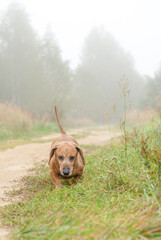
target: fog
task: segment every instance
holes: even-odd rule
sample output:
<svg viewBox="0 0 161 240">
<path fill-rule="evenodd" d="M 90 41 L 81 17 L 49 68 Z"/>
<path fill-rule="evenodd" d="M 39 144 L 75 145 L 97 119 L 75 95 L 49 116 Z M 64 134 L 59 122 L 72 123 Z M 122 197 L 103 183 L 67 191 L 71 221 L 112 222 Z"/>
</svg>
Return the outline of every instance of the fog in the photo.
<svg viewBox="0 0 161 240">
<path fill-rule="evenodd" d="M 53 106 L 57 105 L 61 116 L 68 118 L 81 119 L 88 119 L 99 123 L 103 122 L 105 113 L 111 116 L 111 120 L 120 119 L 123 112 L 123 106 L 122 91 L 119 84 L 120 80 L 128 82 L 128 88 L 130 93 L 127 100 L 127 105 L 128 111 L 132 105 L 133 108 L 144 109 L 148 107 L 155 109 L 160 105 L 161 81 L 161 71 L 159 64 L 161 57 L 160 49 L 153 51 L 155 54 L 150 58 L 152 66 L 139 70 L 139 61 L 137 62 L 137 54 L 140 49 L 139 42 L 143 42 L 141 34 L 134 39 L 134 46 L 131 52 L 127 51 L 129 48 L 128 39 L 126 45 L 126 41 L 120 43 L 117 37 L 117 28 L 118 30 L 118 37 L 121 24 L 118 20 L 113 25 L 115 30 L 113 35 L 112 25 L 109 23 L 109 30 L 106 26 L 106 18 L 101 18 L 102 24 L 98 24 L 96 16 L 90 14 L 94 20 L 87 31 L 81 33 L 83 25 L 77 25 L 77 31 L 68 33 L 65 29 L 65 21 L 63 17 L 64 10 L 62 1 L 62 12 L 59 4 L 58 11 L 62 18 L 62 23 L 64 27 L 65 35 L 58 34 L 57 38 L 58 24 L 55 32 L 51 21 L 42 27 L 37 27 L 43 22 L 34 22 L 34 16 L 39 14 L 39 2 L 33 1 L 34 10 L 31 17 L 26 6 L 26 1 L 15 2 L 11 1 L 7 1 L 1 6 L 0 26 L 0 102 L 3 103 L 9 102 L 14 104 L 38 117 L 47 116 L 52 120 L 53 112 Z M 148 53 L 141 53 L 147 61 L 145 65 L 148 66 L 148 57 L 153 48 L 151 47 Z M 128 25 L 129 29 L 127 33 L 130 37 L 134 25 Z M 75 46 L 79 44 L 79 38 L 83 45 L 76 50 Z M 102 14 L 99 12 L 98 16 L 102 16 L 107 13 L 102 9 Z M 86 16 L 83 21 L 83 13 L 79 15 L 82 17 L 80 21 L 85 22 Z M 65 43 L 71 46 L 65 51 Z M 134 20 L 138 22 L 137 16 L 133 16 Z M 79 8 L 74 4 L 77 13 Z M 37 8 L 35 9 L 35 2 L 37 2 Z M 69 17 L 70 21 L 74 21 L 74 19 Z M 145 40 L 145 46 L 149 39 Z M 42 3 L 47 5 L 48 1 Z M 111 21 L 115 21 L 112 16 Z M 53 1 L 56 7 L 56 1 Z M 159 59 L 156 65 L 156 59 Z M 154 64 L 156 68 L 154 72 Z M 141 73 L 146 73 L 146 76 Z"/>
</svg>

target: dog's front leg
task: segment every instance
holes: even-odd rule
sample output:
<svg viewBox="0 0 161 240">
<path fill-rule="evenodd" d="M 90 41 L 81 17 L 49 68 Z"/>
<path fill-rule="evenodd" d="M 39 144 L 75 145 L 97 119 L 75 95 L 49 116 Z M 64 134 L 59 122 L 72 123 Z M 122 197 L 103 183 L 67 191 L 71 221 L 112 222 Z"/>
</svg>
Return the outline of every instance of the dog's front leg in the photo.
<svg viewBox="0 0 161 240">
<path fill-rule="evenodd" d="M 75 177 L 75 181 L 78 181 L 81 177 L 83 175 L 78 175 Z"/>
<path fill-rule="evenodd" d="M 61 189 L 61 181 L 60 177 L 56 174 L 55 174 L 53 170 L 50 170 L 50 175 L 53 180 L 54 183 L 56 188 L 59 189 Z"/>
<path fill-rule="evenodd" d="M 75 176 L 72 182 L 72 184 L 76 184 L 81 177 L 83 175 L 78 175 L 76 176 Z"/>
</svg>

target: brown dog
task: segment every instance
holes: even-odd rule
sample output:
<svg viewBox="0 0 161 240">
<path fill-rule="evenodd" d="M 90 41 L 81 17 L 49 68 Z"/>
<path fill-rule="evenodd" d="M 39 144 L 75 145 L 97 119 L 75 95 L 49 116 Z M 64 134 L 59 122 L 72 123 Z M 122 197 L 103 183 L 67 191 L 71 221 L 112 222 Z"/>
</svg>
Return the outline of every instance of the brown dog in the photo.
<svg viewBox="0 0 161 240">
<path fill-rule="evenodd" d="M 61 131 L 62 135 L 58 138 L 54 140 L 51 146 L 49 161 L 50 175 L 53 180 L 54 183 L 56 188 L 59 189 L 61 188 L 61 178 L 68 179 L 74 177 L 76 181 L 77 180 L 81 177 L 84 172 L 85 166 L 85 161 L 84 159 L 83 152 L 79 146 L 78 145 L 77 141 L 71 136 L 66 134 L 59 121 L 56 106 L 55 108 L 55 112 L 56 120 Z"/>
</svg>

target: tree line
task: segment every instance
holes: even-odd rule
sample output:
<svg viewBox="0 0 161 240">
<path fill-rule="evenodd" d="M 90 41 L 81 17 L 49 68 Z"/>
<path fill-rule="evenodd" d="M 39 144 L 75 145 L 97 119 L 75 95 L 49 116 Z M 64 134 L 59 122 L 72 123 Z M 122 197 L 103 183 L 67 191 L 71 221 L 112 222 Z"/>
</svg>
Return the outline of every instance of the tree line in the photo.
<svg viewBox="0 0 161 240">
<path fill-rule="evenodd" d="M 53 115 L 53 106 L 56 104 L 61 115 L 67 114 L 76 118 L 88 118 L 97 121 L 102 121 L 103 116 L 104 106 L 108 106 L 108 111 L 112 113 L 112 105 L 116 104 L 118 111 L 121 115 L 122 107 L 118 82 L 125 73 L 129 82 L 129 87 L 131 90 L 131 101 L 137 106 L 139 105 L 142 97 L 144 83 L 142 78 L 135 69 L 132 56 L 123 49 L 111 34 L 106 31 L 103 27 L 96 27 L 91 30 L 84 42 L 79 65 L 73 71 L 70 67 L 69 61 L 64 61 L 61 54 L 61 50 L 57 41 L 52 31 L 48 28 L 41 39 L 31 25 L 29 17 L 24 8 L 17 4 L 11 4 L 7 10 L 1 15 L 0 22 L 0 102 L 11 102 L 37 115 L 41 115 L 46 114 Z"/>
</svg>

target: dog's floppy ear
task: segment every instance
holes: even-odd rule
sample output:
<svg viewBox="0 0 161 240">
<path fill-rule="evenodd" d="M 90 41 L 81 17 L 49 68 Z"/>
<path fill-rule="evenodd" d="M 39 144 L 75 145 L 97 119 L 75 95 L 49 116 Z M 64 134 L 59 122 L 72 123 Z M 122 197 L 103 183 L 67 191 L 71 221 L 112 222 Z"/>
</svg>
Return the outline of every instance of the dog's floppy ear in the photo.
<svg viewBox="0 0 161 240">
<path fill-rule="evenodd" d="M 48 164 L 50 164 L 50 161 L 54 154 L 57 148 L 56 146 L 55 148 L 51 149 L 49 157 L 49 161 Z"/>
<path fill-rule="evenodd" d="M 85 159 L 84 158 L 82 149 L 78 146 L 76 146 L 76 148 L 80 155 L 82 159 L 83 164 L 85 165 Z"/>
</svg>

